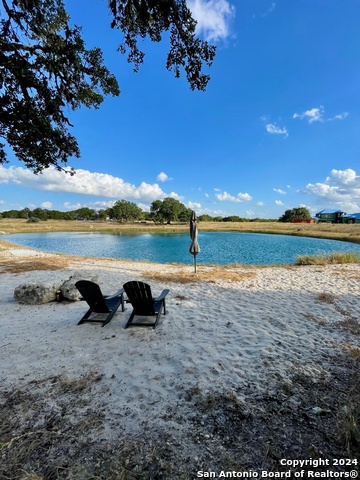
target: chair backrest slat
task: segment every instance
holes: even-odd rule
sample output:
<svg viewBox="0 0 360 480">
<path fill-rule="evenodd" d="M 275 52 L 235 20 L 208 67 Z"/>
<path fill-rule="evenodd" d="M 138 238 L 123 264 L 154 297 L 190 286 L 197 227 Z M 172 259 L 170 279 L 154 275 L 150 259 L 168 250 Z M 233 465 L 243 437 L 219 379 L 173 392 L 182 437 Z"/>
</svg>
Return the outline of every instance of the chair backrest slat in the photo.
<svg viewBox="0 0 360 480">
<path fill-rule="evenodd" d="M 131 281 L 124 284 L 124 289 L 134 310 L 136 315 L 155 315 L 153 300 L 151 289 L 149 285 L 143 282 L 137 281 Z"/>
<path fill-rule="evenodd" d="M 96 283 L 86 280 L 81 280 L 75 283 L 76 286 L 80 292 L 83 298 L 88 304 L 92 311 L 96 313 L 109 313 L 110 311 L 107 306 L 100 288 Z"/>
</svg>

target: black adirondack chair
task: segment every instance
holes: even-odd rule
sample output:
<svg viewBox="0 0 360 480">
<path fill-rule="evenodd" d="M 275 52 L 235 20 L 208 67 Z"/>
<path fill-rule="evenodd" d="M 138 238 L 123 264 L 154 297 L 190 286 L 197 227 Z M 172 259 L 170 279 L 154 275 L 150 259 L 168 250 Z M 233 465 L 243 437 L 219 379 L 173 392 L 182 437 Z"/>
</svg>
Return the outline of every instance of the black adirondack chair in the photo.
<svg viewBox="0 0 360 480">
<path fill-rule="evenodd" d="M 100 286 L 91 281 L 85 280 L 80 280 L 75 284 L 82 296 L 82 300 L 85 300 L 90 308 L 81 319 L 78 323 L 78 325 L 86 322 L 95 323 L 101 323 L 103 327 L 110 322 L 121 304 L 123 312 L 125 310 L 124 299 L 124 289 L 121 289 L 112 295 L 104 296 L 101 291 Z M 96 314 L 102 314 L 101 317 Z"/>
<path fill-rule="evenodd" d="M 133 310 L 125 326 L 125 328 L 136 325 L 136 326 L 151 327 L 155 329 L 158 324 L 162 313 L 166 314 L 166 307 L 165 298 L 170 290 L 166 289 L 162 291 L 161 295 L 155 298 L 152 295 L 151 289 L 148 284 L 138 281 L 131 281 L 124 284 L 123 286 L 129 302 L 132 304 Z M 135 316 L 148 317 L 155 317 L 155 321 L 151 322 L 141 321 L 133 322 Z"/>
</svg>

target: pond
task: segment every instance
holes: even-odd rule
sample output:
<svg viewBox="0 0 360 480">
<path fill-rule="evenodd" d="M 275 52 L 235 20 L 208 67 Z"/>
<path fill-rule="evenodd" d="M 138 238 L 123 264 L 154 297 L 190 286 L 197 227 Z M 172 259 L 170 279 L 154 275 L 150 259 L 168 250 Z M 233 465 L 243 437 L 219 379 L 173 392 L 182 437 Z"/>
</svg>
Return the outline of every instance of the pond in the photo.
<svg viewBox="0 0 360 480">
<path fill-rule="evenodd" d="M 189 264 L 193 263 L 193 258 L 188 251 L 191 243 L 189 235 L 185 233 L 173 234 L 138 234 L 134 235 L 126 234 L 78 233 L 67 233 L 46 233 L 1 235 L 0 238 L 19 245 L 44 251 L 61 253 L 79 256 L 102 257 L 108 257 L 135 260 L 145 260 L 162 263 L 178 263 Z M 326 254 L 336 252 L 355 252 L 360 254 L 360 245 L 348 242 L 283 235 L 230 232 L 200 232 L 198 238 L 201 251 L 197 258 L 197 263 L 223 265 L 237 263 L 247 265 L 294 264 L 297 256 Z"/>
</svg>

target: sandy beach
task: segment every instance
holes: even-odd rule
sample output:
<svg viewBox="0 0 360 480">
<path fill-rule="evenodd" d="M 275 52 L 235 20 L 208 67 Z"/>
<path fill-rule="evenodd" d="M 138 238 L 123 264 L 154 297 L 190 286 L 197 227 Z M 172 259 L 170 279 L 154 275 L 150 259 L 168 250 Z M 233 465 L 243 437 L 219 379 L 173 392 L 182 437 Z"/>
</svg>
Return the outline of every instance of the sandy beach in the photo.
<svg viewBox="0 0 360 480">
<path fill-rule="evenodd" d="M 262 472 L 295 472 L 296 468 L 281 464 L 281 459 L 296 459 L 350 457 L 358 453 L 344 432 L 349 416 L 349 403 L 357 399 L 360 326 L 360 265 L 342 265 L 287 267 L 223 267 L 224 275 L 212 273 L 212 267 L 198 266 L 199 276 L 193 275 L 191 267 L 99 259 L 74 258 L 56 270 L 30 270 L 24 267 L 36 259 L 55 256 L 24 249 L 7 247 L 0 252 L 1 276 L 0 302 L 1 332 L 0 365 L 0 396 L 3 426 L 1 431 L 2 459 L 1 478 L 93 478 L 99 479 L 126 478 L 193 479 L 214 471 L 219 478 L 221 471 L 257 472 L 257 478 L 265 478 Z M 22 305 L 14 299 L 14 288 L 23 283 L 66 280 L 76 272 L 96 276 L 104 293 L 111 294 L 129 280 L 142 280 L 150 284 L 155 295 L 168 287 L 167 315 L 162 317 L 157 329 L 133 327 L 125 330 L 124 326 L 131 312 L 130 303 L 105 327 L 95 324 L 76 325 L 87 308 L 85 302 L 52 302 L 42 305 Z M 355 470 L 351 465 L 330 467 L 335 471 Z M 190 272 L 184 281 L 185 269 Z"/>
</svg>

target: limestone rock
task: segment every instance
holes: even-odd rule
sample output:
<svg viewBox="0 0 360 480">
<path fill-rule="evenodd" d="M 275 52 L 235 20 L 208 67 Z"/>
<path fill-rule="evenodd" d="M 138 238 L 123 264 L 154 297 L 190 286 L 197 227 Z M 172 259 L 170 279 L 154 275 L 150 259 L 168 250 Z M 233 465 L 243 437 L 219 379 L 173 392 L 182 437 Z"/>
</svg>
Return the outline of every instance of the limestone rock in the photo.
<svg viewBox="0 0 360 480">
<path fill-rule="evenodd" d="M 56 294 L 56 290 L 58 290 L 63 283 L 63 281 L 54 284 L 34 283 L 26 283 L 22 284 L 15 288 L 14 292 L 14 296 L 20 303 L 34 305 L 40 304 L 44 304 L 55 300 Z"/>
<path fill-rule="evenodd" d="M 80 272 L 75 272 L 60 288 L 62 294 L 65 299 L 73 301 L 80 300 L 78 299 L 82 296 L 75 285 L 75 283 L 80 280 L 89 280 L 98 283 L 98 276 L 87 276 Z"/>
<path fill-rule="evenodd" d="M 90 276 L 76 271 L 68 280 L 59 280 L 58 282 L 50 284 L 48 283 L 24 283 L 15 288 L 14 292 L 14 296 L 20 303 L 34 305 L 47 303 L 56 300 L 56 291 L 60 290 L 64 299 L 74 301 L 79 300 L 81 295 L 75 285 L 76 282 L 80 280 L 89 280 L 98 283 L 98 276 Z"/>
</svg>

